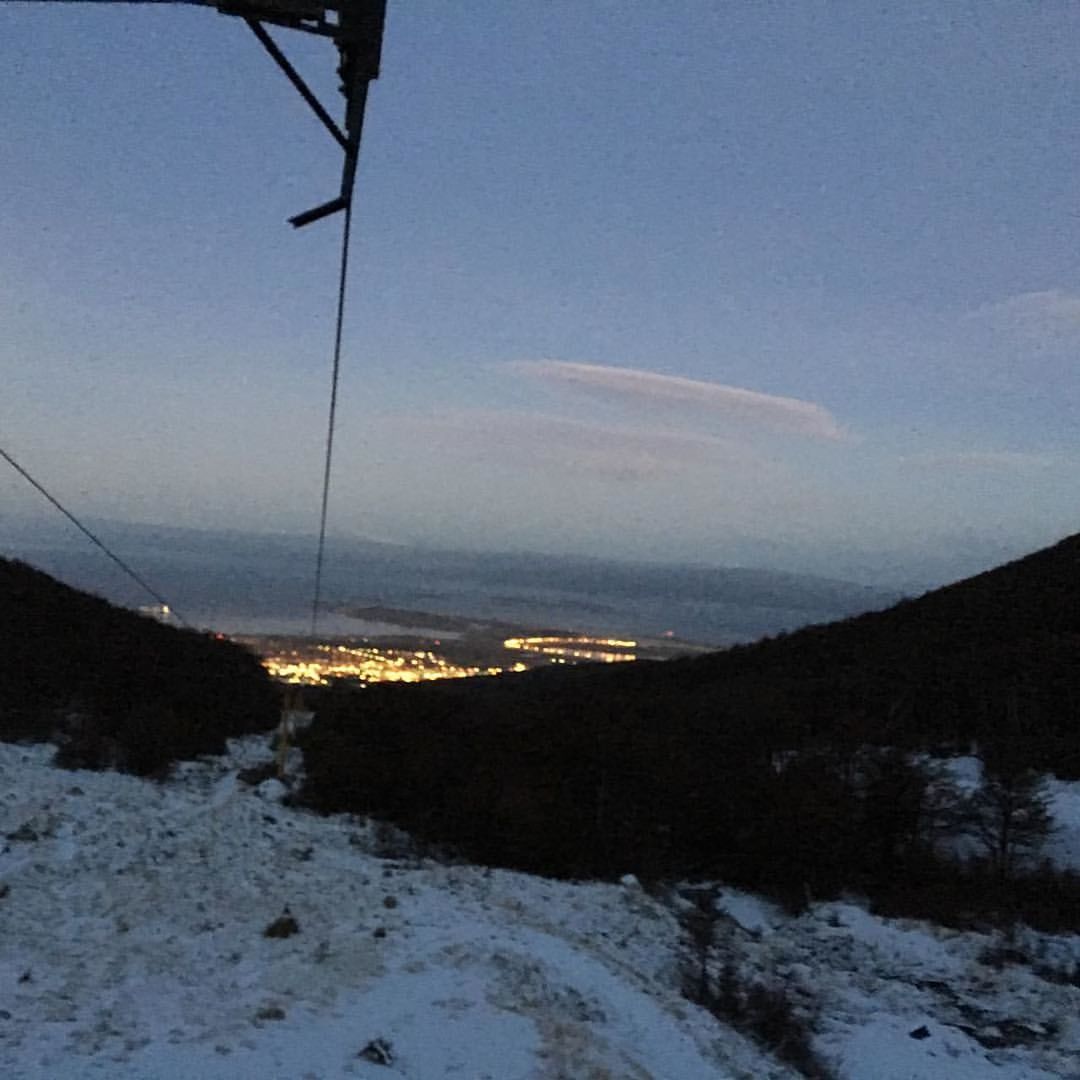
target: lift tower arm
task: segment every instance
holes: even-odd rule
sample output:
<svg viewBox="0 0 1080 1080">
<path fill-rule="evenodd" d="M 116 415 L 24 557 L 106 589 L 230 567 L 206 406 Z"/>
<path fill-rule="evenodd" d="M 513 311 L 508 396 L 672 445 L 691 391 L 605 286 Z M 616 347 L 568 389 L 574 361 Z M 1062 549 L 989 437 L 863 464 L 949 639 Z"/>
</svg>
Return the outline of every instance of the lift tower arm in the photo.
<svg viewBox="0 0 1080 1080">
<path fill-rule="evenodd" d="M 342 149 L 344 160 L 339 195 L 324 203 L 290 218 L 291 225 L 300 227 L 350 207 L 353 193 L 369 83 L 378 77 L 387 0 L 36 0 L 40 3 L 175 3 L 214 8 L 222 14 L 243 18 L 263 46 Z M 338 49 L 340 89 L 345 99 L 344 129 L 338 125 L 270 35 L 267 24 L 329 38 Z"/>
</svg>

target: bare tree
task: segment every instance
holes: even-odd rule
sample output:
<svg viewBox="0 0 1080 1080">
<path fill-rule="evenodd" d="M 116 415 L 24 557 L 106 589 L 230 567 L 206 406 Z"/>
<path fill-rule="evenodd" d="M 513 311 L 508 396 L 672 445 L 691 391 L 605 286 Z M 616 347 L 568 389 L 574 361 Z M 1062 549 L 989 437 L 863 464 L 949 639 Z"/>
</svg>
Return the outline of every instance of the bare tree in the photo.
<svg viewBox="0 0 1080 1080">
<path fill-rule="evenodd" d="M 982 782 L 969 799 L 966 814 L 968 829 L 982 847 L 995 871 L 1003 881 L 1012 877 L 1023 861 L 1036 857 L 1053 828 L 1044 778 L 1031 769 L 1011 765 L 1006 754 L 990 753 L 983 756 L 984 773 Z"/>
</svg>

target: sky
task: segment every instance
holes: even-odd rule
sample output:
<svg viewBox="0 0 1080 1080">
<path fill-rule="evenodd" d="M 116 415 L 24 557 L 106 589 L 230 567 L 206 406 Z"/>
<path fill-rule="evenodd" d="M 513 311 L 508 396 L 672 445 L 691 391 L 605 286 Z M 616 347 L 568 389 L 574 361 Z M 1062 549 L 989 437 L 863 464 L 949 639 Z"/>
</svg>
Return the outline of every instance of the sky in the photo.
<svg viewBox="0 0 1080 1080">
<path fill-rule="evenodd" d="M 900 564 L 965 551 L 1033 549 L 1079 529 L 1080 379 L 1080 8 L 1068 2 L 757 3 L 488 0 L 390 0 L 381 76 L 370 95 L 358 181 L 330 532 L 421 544 L 844 570 L 858 551 Z M 311 532 L 317 527 L 341 218 L 293 232 L 285 219 L 334 195 L 340 170 L 337 150 L 240 21 L 206 10 L 156 5 L 0 3 L 0 437 L 0 443 L 79 514 L 199 527 Z M 278 39 L 338 115 L 333 52 L 324 42 L 279 30 Z M 37 496 L 12 471 L 0 475 L 0 515 L 33 512 Z"/>
</svg>

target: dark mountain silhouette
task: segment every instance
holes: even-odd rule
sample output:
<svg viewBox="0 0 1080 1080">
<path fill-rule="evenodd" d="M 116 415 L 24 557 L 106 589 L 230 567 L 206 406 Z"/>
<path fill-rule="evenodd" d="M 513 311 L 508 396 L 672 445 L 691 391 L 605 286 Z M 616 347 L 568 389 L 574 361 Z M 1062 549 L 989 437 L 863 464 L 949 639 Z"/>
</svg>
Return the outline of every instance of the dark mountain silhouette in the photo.
<svg viewBox="0 0 1080 1080">
<path fill-rule="evenodd" d="M 1016 739 L 1018 751 L 1034 765 L 1071 777 L 1080 776 L 1080 535 L 1076 535 L 1024 558 L 883 610 L 700 658 L 665 674 L 683 685 L 713 685 L 718 697 L 735 707 L 736 689 L 767 691 L 781 710 L 774 720 L 790 740 L 846 737 L 902 745 L 963 747 L 966 741 Z"/>
<path fill-rule="evenodd" d="M 175 759 L 222 751 L 227 736 L 268 729 L 275 722 L 278 705 L 274 687 L 255 657 L 235 645 L 204 634 L 170 627 L 66 586 L 24 563 L 0 558 L 0 739 L 60 739 L 62 759 L 73 765 L 112 765 L 141 773 L 154 772 Z"/>
</svg>

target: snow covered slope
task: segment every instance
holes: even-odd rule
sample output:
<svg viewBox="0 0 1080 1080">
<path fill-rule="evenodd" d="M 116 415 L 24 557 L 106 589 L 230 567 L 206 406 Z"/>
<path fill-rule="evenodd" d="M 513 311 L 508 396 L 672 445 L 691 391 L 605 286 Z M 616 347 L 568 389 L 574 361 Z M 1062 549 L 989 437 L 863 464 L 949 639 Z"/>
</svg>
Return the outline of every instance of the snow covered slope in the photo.
<svg viewBox="0 0 1080 1080">
<path fill-rule="evenodd" d="M 264 739 L 235 742 L 228 757 L 182 767 L 162 785 L 118 774 L 58 771 L 50 765 L 51 747 L 0 745 L 0 1076 L 46 1080 L 104 1077 L 116 1080 L 369 1078 L 535 1080 L 783 1078 L 794 1075 L 751 1042 L 682 998 L 678 989 L 681 936 L 674 904 L 657 901 L 634 885 L 568 884 L 483 868 L 377 858 L 372 828 L 350 819 L 325 819 L 280 806 L 276 781 L 251 789 L 236 780 L 237 769 L 269 756 Z M 1013 965 L 999 971 L 977 960 L 992 939 L 875 919 L 854 905 L 826 904 L 795 920 L 750 897 L 724 890 L 719 950 L 755 977 L 781 981 L 816 1019 L 817 1047 L 845 1080 L 950 1080 L 984 1076 L 1007 1080 L 1080 1076 L 1080 990 Z M 1032 937 L 1028 947 L 1060 967 L 1080 960 L 1077 939 Z M 288 937 L 267 937 L 263 932 L 288 909 L 299 930 Z"/>
</svg>

